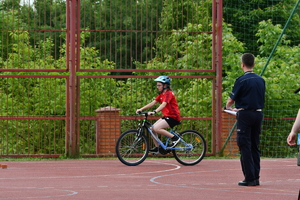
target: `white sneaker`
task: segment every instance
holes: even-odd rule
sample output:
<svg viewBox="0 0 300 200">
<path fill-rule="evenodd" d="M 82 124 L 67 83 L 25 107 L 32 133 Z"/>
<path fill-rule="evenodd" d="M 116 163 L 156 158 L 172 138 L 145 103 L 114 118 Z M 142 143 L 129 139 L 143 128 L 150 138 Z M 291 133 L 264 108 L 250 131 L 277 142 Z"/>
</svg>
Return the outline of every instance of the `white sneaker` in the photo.
<svg viewBox="0 0 300 200">
<path fill-rule="evenodd" d="M 150 149 L 149 152 L 155 154 L 159 154 L 159 148 L 157 147 L 153 147 L 155 148 Z"/>
<path fill-rule="evenodd" d="M 173 141 L 172 142 L 172 146 L 169 148 L 173 148 L 180 142 L 180 138 L 178 136 L 178 139 Z"/>
</svg>

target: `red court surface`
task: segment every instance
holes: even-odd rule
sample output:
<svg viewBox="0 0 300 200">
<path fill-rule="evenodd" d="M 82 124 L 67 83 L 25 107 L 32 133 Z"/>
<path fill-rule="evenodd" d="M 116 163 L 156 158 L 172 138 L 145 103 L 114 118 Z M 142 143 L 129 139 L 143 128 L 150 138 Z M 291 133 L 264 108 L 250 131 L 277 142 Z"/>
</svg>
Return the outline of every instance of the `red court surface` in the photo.
<svg viewBox="0 0 300 200">
<path fill-rule="evenodd" d="M 261 173 L 260 186 L 248 187 L 237 186 L 238 181 L 243 180 L 239 159 L 209 159 L 205 158 L 198 164 L 194 166 L 184 166 L 180 164 L 174 159 L 148 159 L 139 166 L 130 167 L 123 164 L 117 160 L 79 160 L 57 161 L 0 161 L 0 164 L 8 164 L 8 169 L 0 169 L 0 200 L 5 199 L 42 199 L 91 200 L 95 199 L 100 200 L 131 200 L 140 199 L 147 200 L 160 199 L 165 200 L 198 199 L 209 200 L 213 199 L 232 200 L 236 199 L 249 200 L 298 200 L 300 185 L 300 168 L 297 164 L 296 159 L 261 159 Z"/>
</svg>

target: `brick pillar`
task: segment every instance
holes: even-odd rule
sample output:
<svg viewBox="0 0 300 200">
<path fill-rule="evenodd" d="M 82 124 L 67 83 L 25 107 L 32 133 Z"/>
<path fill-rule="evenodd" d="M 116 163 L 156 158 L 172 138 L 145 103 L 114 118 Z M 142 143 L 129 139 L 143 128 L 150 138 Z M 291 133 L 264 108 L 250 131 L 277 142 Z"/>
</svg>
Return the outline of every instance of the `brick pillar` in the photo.
<svg viewBox="0 0 300 200">
<path fill-rule="evenodd" d="M 236 121 L 236 116 L 230 114 L 225 112 L 222 112 L 222 131 L 221 135 L 222 139 L 222 148 L 225 143 Z M 236 141 L 236 128 L 235 128 L 229 140 L 228 141 L 226 146 L 223 152 L 223 155 L 226 156 L 234 157 L 239 155 L 239 150 Z"/>
<path fill-rule="evenodd" d="M 97 118 L 96 123 L 96 153 L 102 155 L 108 155 L 110 156 L 115 154 L 115 145 L 117 140 L 120 135 L 120 131 L 121 121 L 119 113 L 120 109 L 119 109 L 112 107 L 109 106 L 102 108 L 95 111 L 96 113 Z"/>
</svg>

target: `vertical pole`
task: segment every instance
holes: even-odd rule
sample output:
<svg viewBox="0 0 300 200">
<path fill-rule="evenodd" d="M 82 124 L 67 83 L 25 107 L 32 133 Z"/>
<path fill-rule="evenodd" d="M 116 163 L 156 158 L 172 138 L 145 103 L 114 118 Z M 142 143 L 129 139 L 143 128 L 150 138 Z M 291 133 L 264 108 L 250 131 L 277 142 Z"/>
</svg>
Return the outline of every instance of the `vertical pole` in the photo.
<svg viewBox="0 0 300 200">
<path fill-rule="evenodd" d="M 66 86 L 66 121 L 65 125 L 66 127 L 65 146 L 65 154 L 68 155 L 69 155 L 69 151 L 70 143 L 69 145 L 70 131 L 70 117 L 69 104 L 70 100 L 69 95 L 69 82 L 70 84 L 69 78 L 65 81 L 67 81 Z M 70 32 L 70 1 L 68 0 L 66 2 L 66 69 L 68 72 L 69 68 L 69 62 L 70 60 L 69 56 Z"/>
<path fill-rule="evenodd" d="M 75 0 L 70 0 L 70 45 L 69 43 L 70 49 L 70 63 L 69 67 L 70 73 L 69 83 L 70 99 L 70 126 L 69 143 L 70 147 L 69 152 L 69 156 L 74 157 L 76 153 L 75 152 L 75 140 L 76 142 L 75 133 L 75 117 L 74 119 L 75 111 L 75 71 L 75 52 L 76 54 L 75 47 L 75 34 L 76 30 L 74 17 L 76 17 L 75 15 L 76 5 Z"/>
<path fill-rule="evenodd" d="M 212 117 L 213 115 L 212 122 L 212 138 L 211 136 L 212 142 L 212 154 L 215 155 L 215 151 L 217 136 L 217 118 L 218 114 L 216 108 L 217 107 L 216 105 L 217 97 L 216 99 L 217 90 L 216 79 L 213 80 L 212 95 L 213 99 L 212 104 Z M 216 44 L 217 39 L 216 37 L 217 13 L 216 4 L 216 0 L 213 0 L 212 3 L 212 68 L 215 72 L 217 67 L 216 64 L 216 60 L 217 60 L 216 56 L 217 42 Z"/>
<path fill-rule="evenodd" d="M 69 47 L 70 43 L 70 4 L 71 4 L 70 0 L 67 0 L 66 3 L 66 70 L 69 71 L 70 61 L 70 55 L 69 53 L 70 49 L 70 45 Z"/>
<path fill-rule="evenodd" d="M 76 139 L 77 137 L 76 144 L 76 156 L 79 157 L 80 153 L 80 125 L 79 121 L 80 111 L 79 107 L 80 103 L 79 104 L 80 97 L 79 99 L 80 90 L 79 79 L 76 75 L 76 72 L 75 75 L 76 77 L 74 78 L 77 84 L 76 85 L 76 93 L 75 93 L 77 98 L 76 99 L 77 106 L 76 119 Z M 80 0 L 77 0 L 77 16 L 76 21 L 77 25 L 76 36 L 76 71 L 79 71 L 80 69 L 80 13 L 80 7 L 81 3 Z"/>
<path fill-rule="evenodd" d="M 217 82 L 216 86 L 217 90 L 217 102 L 216 111 L 217 115 L 216 124 L 217 133 L 216 148 L 217 152 L 220 152 L 221 146 L 221 142 L 222 122 L 222 114 L 221 116 L 222 110 L 222 30 L 223 14 L 222 10 L 223 6 L 223 1 L 221 0 L 216 0 L 217 8 L 217 53 L 216 57 L 217 61 L 217 67 L 216 71 L 217 77 L 216 83 Z"/>
<path fill-rule="evenodd" d="M 76 104 L 77 106 L 76 89 L 77 85 L 76 84 L 76 71 L 78 63 L 79 57 L 79 40 L 80 36 L 79 33 L 80 21 L 79 23 L 80 18 L 78 15 L 79 4 L 79 0 L 68 0 L 69 4 L 69 8 L 70 10 L 68 18 L 69 18 L 69 29 L 70 27 L 69 41 L 68 46 L 69 44 L 69 69 L 70 73 L 69 84 L 69 113 L 70 119 L 69 117 L 70 122 L 69 126 L 69 136 L 68 140 L 69 148 L 68 156 L 75 157 L 79 157 L 79 142 L 78 133 L 76 129 L 77 119 Z"/>
</svg>

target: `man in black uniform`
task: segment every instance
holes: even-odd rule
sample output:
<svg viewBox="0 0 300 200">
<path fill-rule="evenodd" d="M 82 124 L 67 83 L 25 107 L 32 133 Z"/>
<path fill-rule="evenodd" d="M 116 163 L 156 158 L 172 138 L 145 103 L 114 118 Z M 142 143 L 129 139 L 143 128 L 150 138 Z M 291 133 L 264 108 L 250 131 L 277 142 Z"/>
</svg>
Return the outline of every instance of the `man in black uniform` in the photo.
<svg viewBox="0 0 300 200">
<path fill-rule="evenodd" d="M 237 144 L 239 148 L 241 156 L 240 159 L 242 169 L 245 179 L 237 184 L 240 186 L 254 186 L 259 185 L 260 163 L 260 153 L 259 148 L 261 128 L 263 117 L 262 108 L 264 108 L 265 94 L 265 82 L 263 78 L 253 72 L 255 58 L 253 54 L 249 53 L 244 53 L 241 58 L 242 62 L 241 67 L 245 74 L 236 79 L 233 89 L 227 101 L 225 109 L 236 111 L 237 113 L 236 117 L 237 121 Z M 235 108 L 230 107 L 235 103 Z"/>
</svg>

